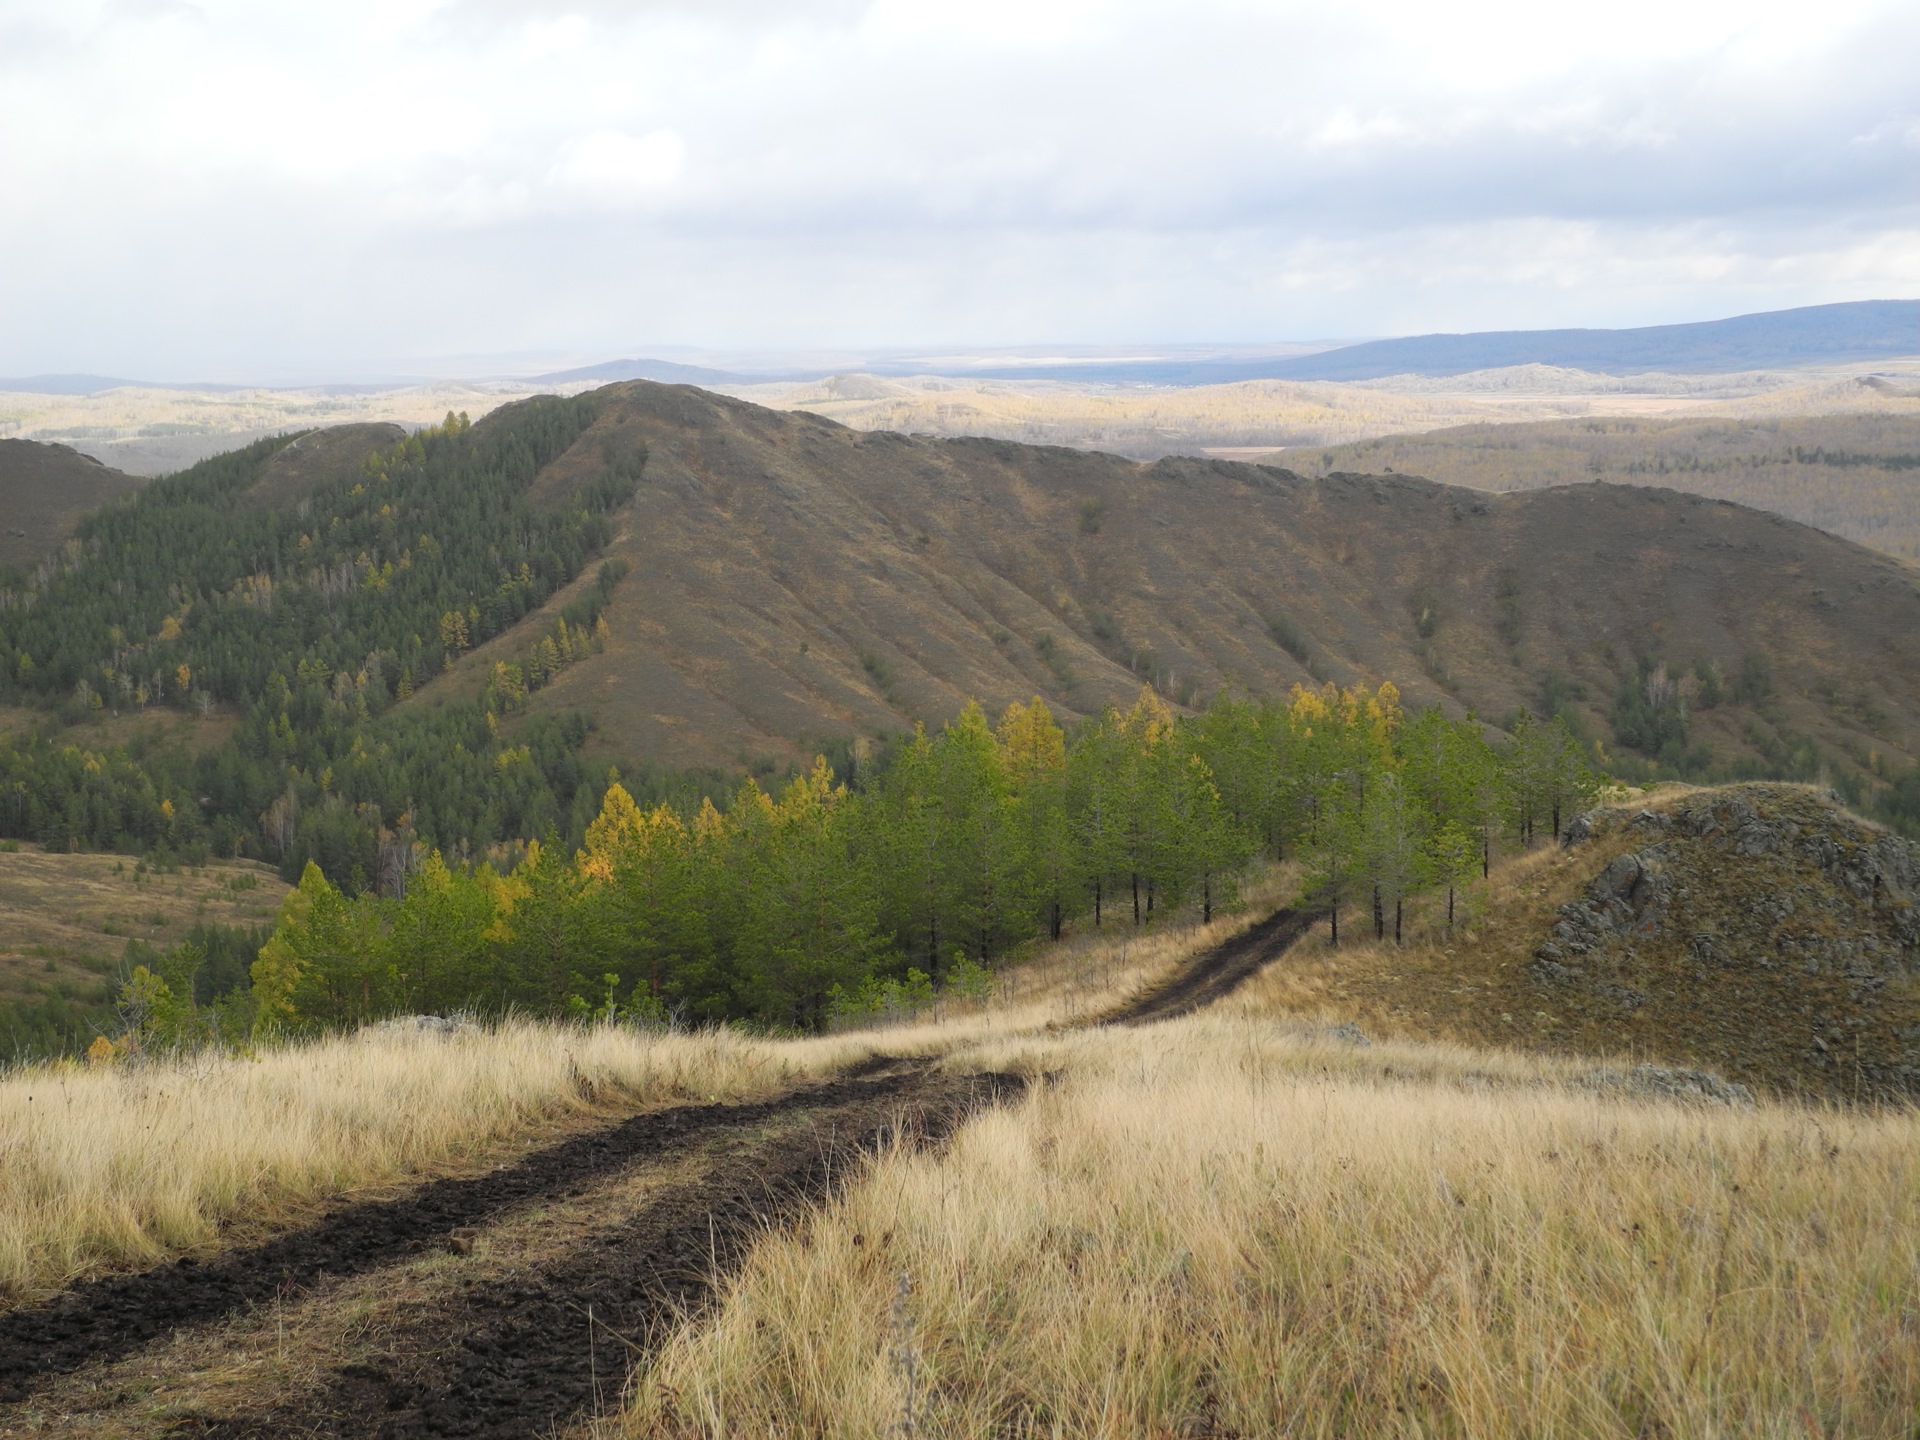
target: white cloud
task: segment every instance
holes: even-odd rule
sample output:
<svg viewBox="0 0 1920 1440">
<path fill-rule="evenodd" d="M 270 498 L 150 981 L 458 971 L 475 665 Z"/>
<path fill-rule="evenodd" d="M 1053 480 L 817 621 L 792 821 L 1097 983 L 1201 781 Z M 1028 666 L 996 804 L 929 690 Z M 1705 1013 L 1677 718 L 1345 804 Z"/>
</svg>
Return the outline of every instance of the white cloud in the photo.
<svg viewBox="0 0 1920 1440">
<path fill-rule="evenodd" d="M 686 148 L 679 135 L 669 130 L 656 130 L 638 137 L 604 128 L 569 142 L 550 173 L 554 183 L 592 202 L 619 209 L 653 198 L 680 179 Z"/>
<path fill-rule="evenodd" d="M 1637 323 L 1876 294 L 1920 293 L 1919 97 L 1910 78 L 1920 19 L 1910 0 L 1744 0 L 1310 4 L 1303 0 L 465 0 L 202 0 L 198 5 L 15 0 L 0 20 L 0 268 L 36 283 L 0 287 L 0 373 L 71 368 L 177 374 L 538 347 L 590 352 L 672 344 L 856 344 L 1286 337 L 1533 323 Z"/>
</svg>

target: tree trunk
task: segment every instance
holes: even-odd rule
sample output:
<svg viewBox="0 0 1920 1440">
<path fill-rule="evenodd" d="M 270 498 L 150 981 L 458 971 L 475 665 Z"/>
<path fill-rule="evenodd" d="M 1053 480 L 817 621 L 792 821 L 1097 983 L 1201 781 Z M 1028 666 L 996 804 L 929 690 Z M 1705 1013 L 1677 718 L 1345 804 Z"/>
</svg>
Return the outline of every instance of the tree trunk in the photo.
<svg viewBox="0 0 1920 1440">
<path fill-rule="evenodd" d="M 1397 897 L 1395 908 L 1395 941 L 1397 947 L 1403 943 L 1403 901 Z"/>
<path fill-rule="evenodd" d="M 1142 918 L 1141 909 L 1140 878 L 1138 872 L 1133 872 L 1131 877 L 1133 920 L 1136 927 L 1140 926 Z"/>
<path fill-rule="evenodd" d="M 1385 929 L 1383 903 L 1379 887 L 1377 883 L 1373 888 L 1372 897 L 1372 909 L 1377 941 L 1383 939 Z"/>
<path fill-rule="evenodd" d="M 1330 947 L 1337 947 L 1339 942 L 1338 918 L 1339 910 L 1337 898 L 1330 906 Z"/>
<path fill-rule="evenodd" d="M 1210 872 L 1203 875 L 1203 924 L 1210 924 L 1212 908 L 1211 901 L 1211 887 Z"/>
<path fill-rule="evenodd" d="M 1102 914 L 1103 884 L 1101 879 L 1096 878 L 1095 885 L 1095 907 L 1096 929 L 1100 928 L 1102 921 Z"/>
<path fill-rule="evenodd" d="M 1050 927 L 1050 939 L 1056 942 L 1061 938 L 1062 923 L 1061 916 L 1061 906 L 1056 898 L 1051 904 Z"/>
<path fill-rule="evenodd" d="M 1154 882 L 1150 875 L 1146 887 L 1146 912 L 1149 917 L 1153 914 L 1155 897 Z"/>
<path fill-rule="evenodd" d="M 1558 841 L 1561 832 L 1560 819 L 1560 807 L 1557 801 L 1552 805 L 1553 838 Z"/>
<path fill-rule="evenodd" d="M 1488 878 L 1490 870 L 1490 834 L 1483 830 L 1482 876 L 1483 880 Z"/>
<path fill-rule="evenodd" d="M 1447 922 L 1449 933 L 1453 930 L 1455 915 L 1455 887 L 1450 883 L 1448 889 L 1448 901 Z"/>
</svg>

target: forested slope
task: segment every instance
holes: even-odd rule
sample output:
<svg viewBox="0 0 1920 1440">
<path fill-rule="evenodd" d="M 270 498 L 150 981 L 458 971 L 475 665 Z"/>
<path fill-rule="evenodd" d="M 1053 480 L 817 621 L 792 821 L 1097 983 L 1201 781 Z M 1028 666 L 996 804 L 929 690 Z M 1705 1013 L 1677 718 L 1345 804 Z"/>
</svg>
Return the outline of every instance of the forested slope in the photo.
<svg viewBox="0 0 1920 1440">
<path fill-rule="evenodd" d="M 56 847 L 262 854 L 293 869 L 313 855 L 354 885 L 372 884 L 423 833 L 468 850 L 584 823 L 599 795 L 579 793 L 581 721 L 537 722 L 509 741 L 476 705 L 394 716 L 393 706 L 471 645 L 508 629 L 580 574 L 611 533 L 608 515 L 630 497 L 643 456 L 611 459 L 560 492 L 535 486 L 547 465 L 579 440 L 598 412 L 592 400 L 543 400 L 507 407 L 474 427 L 460 417 L 410 438 L 373 426 L 354 433 L 268 439 L 152 484 L 85 519 L 55 562 L 0 574 L 0 684 L 9 699 L 41 707 L 39 733 L 0 746 L 0 829 Z M 239 718 L 231 740 L 197 753 L 155 742 L 117 749 L 93 734 L 99 717 L 169 708 Z M 549 625 L 557 665 L 587 652 L 600 591 L 592 591 Z"/>
</svg>

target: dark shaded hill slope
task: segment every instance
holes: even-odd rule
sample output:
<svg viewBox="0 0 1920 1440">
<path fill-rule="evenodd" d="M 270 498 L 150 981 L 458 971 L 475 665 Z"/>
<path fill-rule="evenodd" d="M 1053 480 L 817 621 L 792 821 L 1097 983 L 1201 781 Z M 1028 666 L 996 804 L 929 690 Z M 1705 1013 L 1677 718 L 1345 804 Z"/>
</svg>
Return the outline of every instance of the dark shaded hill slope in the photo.
<svg viewBox="0 0 1920 1440">
<path fill-rule="evenodd" d="M 1387 471 L 1416 474 L 1446 483 L 1502 492 L 1605 480 L 1618 483 L 1655 484 L 1769 510 L 1914 563 L 1920 562 L 1920 403 L 1908 414 L 1860 414 L 1759 419 L 1614 417 L 1460 426 L 1317 449 L 1288 449 L 1285 463 L 1303 471 Z"/>
<path fill-rule="evenodd" d="M 0 564 L 30 565 L 57 548 L 83 513 L 141 485 L 141 479 L 111 468 L 64 445 L 14 439 L 0 440 Z"/>
<path fill-rule="evenodd" d="M 732 765 L 764 756 L 786 759 L 825 739 L 943 721 L 973 696 L 992 708 L 1036 692 L 1070 715 L 1126 701 L 1148 680 L 1177 701 L 1201 700 L 1224 683 L 1280 691 L 1297 682 L 1395 679 L 1412 703 L 1440 701 L 1498 719 L 1521 705 L 1559 704 L 1611 745 L 1617 711 L 1646 745 L 1648 693 L 1674 718 L 1700 664 L 1714 682 L 1694 698 L 1683 747 L 1730 762 L 1903 768 L 1920 741 L 1920 573 L 1860 547 L 1768 514 L 1664 490 L 1596 484 L 1499 497 L 1404 477 L 1304 477 L 1269 467 L 1175 458 L 1145 467 L 1111 456 L 982 440 L 932 440 L 848 430 L 815 416 L 775 412 L 688 388 L 636 383 L 610 387 L 596 424 L 542 474 L 538 488 L 561 497 L 614 456 L 647 447 L 645 476 L 608 554 L 631 563 L 607 610 L 611 642 L 535 697 L 535 709 L 587 708 L 611 749 L 672 763 Z M 414 703 L 451 689 L 477 694 L 487 666 L 524 643 L 525 629 L 475 653 Z"/>
</svg>

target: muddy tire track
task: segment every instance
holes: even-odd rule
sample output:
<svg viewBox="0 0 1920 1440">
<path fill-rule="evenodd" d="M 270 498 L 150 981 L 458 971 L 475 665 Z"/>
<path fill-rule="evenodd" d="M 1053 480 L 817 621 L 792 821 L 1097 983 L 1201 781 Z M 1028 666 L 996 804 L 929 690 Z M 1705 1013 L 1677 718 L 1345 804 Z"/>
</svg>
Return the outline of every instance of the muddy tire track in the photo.
<svg viewBox="0 0 1920 1440">
<path fill-rule="evenodd" d="M 1241 934 L 1203 953 L 1175 975 L 1105 1018 L 1108 1024 L 1142 1025 L 1167 1020 L 1196 1011 L 1222 999 L 1286 950 L 1323 916 L 1321 911 L 1290 907 L 1278 911 Z"/>
<path fill-rule="evenodd" d="M 518 1207 L 560 1196 L 644 1159 L 673 1156 L 705 1142 L 718 1132 L 759 1127 L 786 1117 L 896 1095 L 923 1070 L 915 1064 L 894 1075 L 845 1077 L 764 1102 L 686 1106 L 640 1114 L 615 1125 L 570 1138 L 478 1177 L 434 1180 L 395 1199 L 357 1203 L 302 1229 L 203 1260 L 187 1258 L 137 1274 L 105 1277 L 78 1285 L 41 1304 L 0 1314 L 0 1404 L 19 1401 L 44 1379 L 118 1359 L 159 1337 L 306 1289 L 322 1279 L 363 1273 L 446 1241 L 456 1230 L 482 1225 Z"/>
<path fill-rule="evenodd" d="M 318 1378 L 217 1414 L 178 1415 L 168 1431 L 239 1440 L 284 1436 L 523 1437 L 548 1434 L 617 1399 L 634 1362 L 711 1296 L 769 1229 L 791 1224 L 829 1199 L 876 1146 L 902 1131 L 927 1144 L 943 1140 L 975 1110 L 1023 1090 L 1019 1077 L 944 1075 L 928 1061 L 879 1058 L 833 1079 L 758 1103 L 691 1105 L 650 1112 L 553 1144 L 479 1176 L 429 1182 L 396 1198 L 350 1205 L 306 1227 L 233 1252 L 84 1283 L 36 1306 L 0 1313 L 0 1407 L 27 1399 L 63 1376 L 113 1364 L 174 1333 L 195 1331 L 303 1294 L 327 1295 L 329 1282 L 379 1272 L 440 1248 L 463 1253 L 464 1237 L 519 1214 L 545 1225 L 543 1206 L 589 1205 L 598 1184 L 690 1157 L 707 1155 L 699 1179 L 668 1183 L 636 1212 L 598 1223 L 580 1241 L 503 1272 L 474 1276 L 455 1297 L 408 1309 L 369 1353 L 347 1355 Z M 1216 1002 L 1282 953 L 1320 917 L 1314 910 L 1284 909 L 1202 955 L 1151 991 L 1105 1017 L 1103 1023 L 1139 1025 L 1175 1018 Z"/>
<path fill-rule="evenodd" d="M 264 1440 L 291 1435 L 396 1440 L 449 1436 L 505 1440 L 551 1434 L 568 1422 L 618 1401 L 634 1361 L 712 1294 L 769 1229 L 791 1223 L 830 1199 L 843 1182 L 857 1178 L 863 1158 L 894 1137 L 931 1143 L 945 1138 L 978 1107 L 998 1103 L 1025 1088 L 1019 1076 L 954 1076 L 918 1071 L 873 1085 L 869 1094 L 805 1114 L 695 1180 L 668 1187 L 636 1215 L 541 1266 L 478 1282 L 455 1304 L 428 1307 L 383 1340 L 378 1352 L 333 1372 L 321 1386 L 246 1415 L 177 1421 L 174 1432 L 228 1440 Z"/>
</svg>

